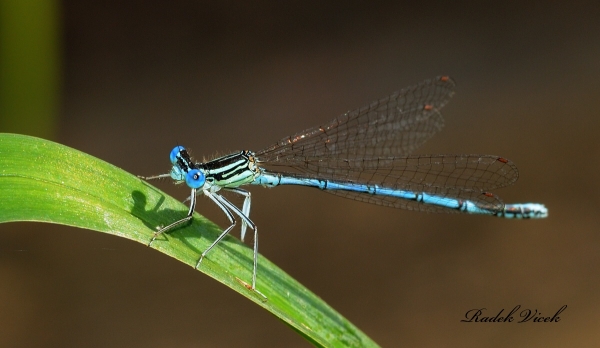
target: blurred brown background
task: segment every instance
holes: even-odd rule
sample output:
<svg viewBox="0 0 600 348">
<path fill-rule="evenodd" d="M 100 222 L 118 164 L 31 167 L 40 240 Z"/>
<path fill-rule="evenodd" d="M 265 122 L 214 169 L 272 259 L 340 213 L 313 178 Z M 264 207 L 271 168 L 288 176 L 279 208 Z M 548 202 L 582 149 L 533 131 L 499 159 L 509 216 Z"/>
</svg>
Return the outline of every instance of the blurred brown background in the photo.
<svg viewBox="0 0 600 348">
<path fill-rule="evenodd" d="M 457 79 L 457 94 L 443 111 L 447 127 L 417 153 L 480 153 L 500 155 L 517 162 L 521 175 L 517 185 L 495 192 L 507 202 L 542 202 L 549 208 L 550 218 L 539 221 L 511 221 L 479 216 L 416 213 L 362 204 L 309 189 L 289 187 L 273 189 L 254 188 L 252 217 L 261 229 L 260 252 L 315 292 L 381 345 L 433 347 L 595 346 L 600 340 L 598 330 L 600 306 L 599 162 L 600 12 L 596 2 L 518 2 L 489 5 L 449 2 L 297 2 L 105 1 L 64 1 L 56 5 L 59 50 L 47 59 L 58 59 L 59 106 L 55 122 L 33 132 L 96 156 L 135 174 L 158 174 L 169 170 L 168 153 L 176 143 L 190 147 L 199 159 L 242 149 L 258 150 L 294 132 L 317 125 L 389 93 L 437 75 L 447 74 Z M 0 225 L 0 347 L 100 347 L 307 346 L 306 342 L 275 317 L 224 286 L 185 265 L 137 243 L 96 232 L 46 224 L 14 223 Z M 518 305 L 550 315 L 566 304 L 560 323 L 460 323 L 468 309 L 486 307 L 491 315 Z M 225 228 L 227 220 L 215 206 L 203 199 L 197 210 Z M 188 191 L 164 182 L 157 186 L 183 200 Z M 31 133 L 6 125 L 1 131 Z"/>
</svg>

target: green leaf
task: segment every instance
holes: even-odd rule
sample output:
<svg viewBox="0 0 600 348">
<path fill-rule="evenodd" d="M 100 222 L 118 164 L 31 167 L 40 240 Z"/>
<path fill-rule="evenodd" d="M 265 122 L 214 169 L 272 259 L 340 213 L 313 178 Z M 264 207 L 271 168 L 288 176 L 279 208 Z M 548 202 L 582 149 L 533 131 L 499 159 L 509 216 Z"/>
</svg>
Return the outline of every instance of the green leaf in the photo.
<svg viewBox="0 0 600 348">
<path fill-rule="evenodd" d="M 35 221 L 62 224 L 108 233 L 133 240 L 147 245 L 152 237 L 156 227 L 182 218 L 186 214 L 188 207 L 139 178 L 103 161 L 71 148 L 42 139 L 21 135 L 0 133 L 0 222 L 21 221 Z M 316 346 L 377 346 L 374 342 L 319 298 L 265 258 L 260 255 L 257 288 L 267 297 L 267 301 L 243 285 L 251 282 L 253 250 L 233 237 L 227 237 L 207 255 L 198 269 L 236 291 L 270 312 L 287 324 Z M 152 244 L 153 248 L 193 267 L 201 254 L 222 231 L 218 226 L 196 213 L 192 223 L 157 238 Z"/>
</svg>

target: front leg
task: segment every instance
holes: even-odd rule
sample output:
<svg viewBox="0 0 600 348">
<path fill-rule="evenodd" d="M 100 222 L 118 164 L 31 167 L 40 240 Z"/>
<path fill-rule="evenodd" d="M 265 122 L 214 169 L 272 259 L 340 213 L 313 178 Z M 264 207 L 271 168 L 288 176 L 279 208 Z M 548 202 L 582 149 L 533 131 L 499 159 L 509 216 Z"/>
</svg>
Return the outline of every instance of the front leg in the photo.
<svg viewBox="0 0 600 348">
<path fill-rule="evenodd" d="M 186 217 L 176 221 L 160 229 L 159 231 L 155 232 L 153 236 L 148 245 L 149 248 L 153 242 L 159 235 L 163 233 L 167 233 L 175 227 L 192 219 L 195 208 L 196 202 L 196 189 L 192 189 L 190 197 L 190 205 L 188 213 Z"/>
<path fill-rule="evenodd" d="M 145 176 L 137 175 L 138 178 L 142 179 L 147 181 L 157 179 L 167 178 L 171 177 L 171 174 L 169 173 L 165 174 L 164 174 L 152 176 L 147 177 Z"/>
</svg>

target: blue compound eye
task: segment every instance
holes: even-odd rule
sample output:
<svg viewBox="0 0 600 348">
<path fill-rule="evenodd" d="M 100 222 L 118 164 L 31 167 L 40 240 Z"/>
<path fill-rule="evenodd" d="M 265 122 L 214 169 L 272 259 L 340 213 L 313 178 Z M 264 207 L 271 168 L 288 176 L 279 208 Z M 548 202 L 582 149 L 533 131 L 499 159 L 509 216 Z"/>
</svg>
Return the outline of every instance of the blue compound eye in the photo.
<svg viewBox="0 0 600 348">
<path fill-rule="evenodd" d="M 191 169 L 186 175 L 186 183 L 190 188 L 197 189 L 203 186 L 205 182 L 205 176 L 200 170 L 196 169 Z"/>
<path fill-rule="evenodd" d="M 181 146 L 177 146 L 175 147 L 174 147 L 170 154 L 170 159 L 171 163 L 175 165 L 177 163 L 177 159 L 180 153 L 180 152 L 185 151 L 185 148 Z"/>
</svg>

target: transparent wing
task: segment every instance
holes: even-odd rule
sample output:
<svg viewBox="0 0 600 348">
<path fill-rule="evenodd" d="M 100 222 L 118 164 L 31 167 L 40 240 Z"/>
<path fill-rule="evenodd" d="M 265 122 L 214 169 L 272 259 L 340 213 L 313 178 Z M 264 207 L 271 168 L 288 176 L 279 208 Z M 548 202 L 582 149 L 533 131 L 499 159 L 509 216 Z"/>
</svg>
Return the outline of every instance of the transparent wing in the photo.
<svg viewBox="0 0 600 348">
<path fill-rule="evenodd" d="M 447 76 L 430 79 L 392 94 L 359 109 L 345 113 L 327 124 L 309 129 L 283 139 L 274 145 L 256 153 L 259 161 L 273 165 L 290 165 L 300 168 L 305 160 L 324 156 L 348 159 L 399 156 L 407 156 L 443 127 L 443 119 L 439 111 L 454 93 L 455 82 Z"/>
</svg>

